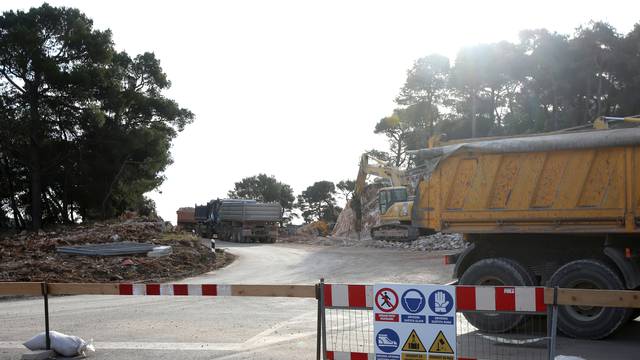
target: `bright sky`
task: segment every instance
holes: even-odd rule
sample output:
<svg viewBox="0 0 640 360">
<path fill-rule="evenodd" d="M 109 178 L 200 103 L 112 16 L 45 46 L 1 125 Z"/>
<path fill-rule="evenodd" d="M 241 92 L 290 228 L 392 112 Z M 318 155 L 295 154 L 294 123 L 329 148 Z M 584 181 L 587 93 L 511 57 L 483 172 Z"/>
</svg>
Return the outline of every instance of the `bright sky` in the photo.
<svg viewBox="0 0 640 360">
<path fill-rule="evenodd" d="M 372 131 L 376 122 L 394 109 L 393 100 L 404 82 L 406 71 L 417 58 L 436 52 L 453 58 L 460 47 L 485 42 L 516 41 L 520 29 L 542 28 L 571 34 L 576 27 L 593 19 L 608 21 L 621 33 L 627 33 L 640 18 L 634 1 L 425 1 L 299 1 L 189 1 L 49 0 L 50 5 L 77 7 L 91 18 L 98 29 L 110 28 L 117 48 L 134 55 L 146 51 L 154 51 L 173 84 L 167 95 L 195 113 L 196 119 L 174 142 L 172 150 L 174 162 L 165 173 L 167 179 L 158 192 L 151 194 L 163 219 L 176 222 L 176 208 L 225 196 L 236 180 L 259 173 L 267 173 L 292 186 L 297 194 L 316 181 L 355 178 L 359 156 L 366 149 L 386 147 L 386 140 Z M 27 0 L 2 0 L 0 10 L 27 9 L 43 2 Z"/>
</svg>

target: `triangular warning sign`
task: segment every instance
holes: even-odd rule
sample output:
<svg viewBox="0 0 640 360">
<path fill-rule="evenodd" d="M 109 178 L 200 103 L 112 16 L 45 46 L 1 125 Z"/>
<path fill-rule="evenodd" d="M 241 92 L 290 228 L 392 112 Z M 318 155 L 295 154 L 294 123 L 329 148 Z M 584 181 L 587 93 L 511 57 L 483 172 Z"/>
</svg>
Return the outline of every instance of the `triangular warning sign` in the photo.
<svg viewBox="0 0 640 360">
<path fill-rule="evenodd" d="M 441 330 L 439 332 L 429 350 L 429 352 L 433 353 L 437 353 L 452 354 L 454 353 L 452 348 Z"/>
<path fill-rule="evenodd" d="M 425 352 L 426 352 L 426 350 L 422 342 L 418 336 L 415 330 L 412 330 L 403 347 L 402 346 L 402 351 Z"/>
</svg>

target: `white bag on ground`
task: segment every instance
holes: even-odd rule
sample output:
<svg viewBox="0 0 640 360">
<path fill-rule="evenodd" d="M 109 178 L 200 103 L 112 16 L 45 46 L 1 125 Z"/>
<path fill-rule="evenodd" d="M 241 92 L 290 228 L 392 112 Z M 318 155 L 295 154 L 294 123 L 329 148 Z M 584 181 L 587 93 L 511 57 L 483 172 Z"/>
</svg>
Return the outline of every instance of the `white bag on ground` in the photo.
<svg viewBox="0 0 640 360">
<path fill-rule="evenodd" d="M 79 355 L 88 355 L 88 352 L 94 352 L 95 348 L 91 342 L 87 342 L 79 337 L 67 335 L 54 331 L 50 331 L 51 349 L 61 355 L 68 357 Z M 46 337 L 45 332 L 42 332 L 22 344 L 30 350 L 46 350 Z"/>
</svg>

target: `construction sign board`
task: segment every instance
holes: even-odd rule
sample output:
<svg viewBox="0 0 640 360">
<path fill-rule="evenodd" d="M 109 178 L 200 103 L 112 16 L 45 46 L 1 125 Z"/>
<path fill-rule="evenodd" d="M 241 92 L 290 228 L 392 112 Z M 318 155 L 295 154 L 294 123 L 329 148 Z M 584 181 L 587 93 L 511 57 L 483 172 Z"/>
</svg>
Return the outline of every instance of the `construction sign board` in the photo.
<svg viewBox="0 0 640 360">
<path fill-rule="evenodd" d="M 374 339 L 376 360 L 420 360 L 437 359 L 456 360 L 456 321 L 455 290 L 454 286 L 406 284 L 376 284 L 373 289 L 374 299 Z"/>
</svg>

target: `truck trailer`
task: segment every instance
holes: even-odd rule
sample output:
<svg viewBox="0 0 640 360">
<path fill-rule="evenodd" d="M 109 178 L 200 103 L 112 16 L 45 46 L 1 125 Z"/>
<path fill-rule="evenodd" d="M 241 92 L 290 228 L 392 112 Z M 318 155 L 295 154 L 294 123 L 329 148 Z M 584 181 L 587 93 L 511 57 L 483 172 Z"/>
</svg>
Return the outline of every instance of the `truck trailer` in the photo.
<svg viewBox="0 0 640 360">
<path fill-rule="evenodd" d="M 208 238 L 218 238 L 224 240 L 238 242 L 265 242 L 272 243 L 277 240 L 279 224 L 282 219 L 282 207 L 277 203 L 261 203 L 254 200 L 234 199 L 212 200 L 205 205 L 195 205 L 195 218 L 199 235 Z"/>
<path fill-rule="evenodd" d="M 417 166 L 410 175 L 416 185 L 416 194 L 412 209 L 412 225 L 426 232 L 462 233 L 469 244 L 467 248 L 456 256 L 454 274 L 461 285 L 514 286 L 545 286 L 565 288 L 606 289 L 640 289 L 640 128 L 581 131 L 464 142 L 412 152 Z M 558 327 L 564 334 L 574 337 L 596 339 L 607 337 L 637 314 L 631 309 L 576 306 L 562 306 L 559 311 Z M 508 331 L 526 320 L 526 316 L 509 314 L 495 315 L 465 314 L 471 324 L 484 331 L 501 332 Z"/>
</svg>

